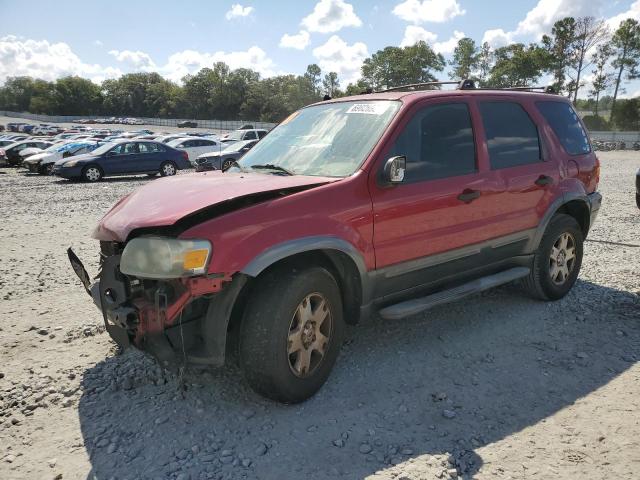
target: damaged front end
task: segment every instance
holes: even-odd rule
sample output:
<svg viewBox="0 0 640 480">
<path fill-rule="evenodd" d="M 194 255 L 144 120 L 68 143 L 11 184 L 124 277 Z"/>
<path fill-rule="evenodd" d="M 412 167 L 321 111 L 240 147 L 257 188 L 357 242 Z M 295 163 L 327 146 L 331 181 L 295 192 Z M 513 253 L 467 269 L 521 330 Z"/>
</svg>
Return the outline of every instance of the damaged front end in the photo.
<svg viewBox="0 0 640 480">
<path fill-rule="evenodd" d="M 227 328 L 235 300 L 246 280 L 245 275 L 205 274 L 206 261 L 194 254 L 183 256 L 182 260 L 192 276 L 185 275 L 173 268 L 164 267 L 166 278 L 159 278 L 164 275 L 130 246 L 126 252 L 122 243 L 101 241 L 100 271 L 93 284 L 77 256 L 69 249 L 69 258 L 76 273 L 102 313 L 107 331 L 116 343 L 124 348 L 132 345 L 151 354 L 167 367 L 185 362 L 218 366 L 224 364 Z M 177 265 L 175 260 L 176 252 L 166 251 L 162 257 L 165 263 Z M 147 239 L 142 247 L 149 250 L 149 240 L 161 240 L 160 246 L 169 245 L 177 239 Z"/>
</svg>

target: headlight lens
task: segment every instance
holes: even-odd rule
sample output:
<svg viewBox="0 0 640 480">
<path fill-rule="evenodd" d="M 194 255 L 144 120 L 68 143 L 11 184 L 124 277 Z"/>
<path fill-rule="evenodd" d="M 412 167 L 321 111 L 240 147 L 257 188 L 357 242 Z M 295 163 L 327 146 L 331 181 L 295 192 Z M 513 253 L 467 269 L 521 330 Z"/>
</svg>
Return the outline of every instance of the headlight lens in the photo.
<svg viewBox="0 0 640 480">
<path fill-rule="evenodd" d="M 62 166 L 65 167 L 75 167 L 78 162 L 78 160 L 74 160 L 70 161 L 64 162 Z"/>
<path fill-rule="evenodd" d="M 121 257 L 120 269 L 122 273 L 142 278 L 159 279 L 166 279 L 205 274 L 211 255 L 211 243 L 205 240 L 185 240 L 157 237 L 140 237 L 132 240 L 127 243 Z"/>
</svg>

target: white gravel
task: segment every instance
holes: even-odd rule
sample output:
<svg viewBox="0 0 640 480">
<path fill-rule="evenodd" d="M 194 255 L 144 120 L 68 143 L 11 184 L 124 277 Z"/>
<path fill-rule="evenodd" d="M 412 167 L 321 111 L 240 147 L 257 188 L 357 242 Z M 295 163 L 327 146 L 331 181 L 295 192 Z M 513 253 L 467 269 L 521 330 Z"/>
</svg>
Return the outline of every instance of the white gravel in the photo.
<svg viewBox="0 0 640 480">
<path fill-rule="evenodd" d="M 67 262 L 65 248 L 71 245 L 95 274 L 98 248 L 89 233 L 102 214 L 120 197 L 149 180 L 143 177 L 108 180 L 98 184 L 73 183 L 0 168 L 0 479 L 136 479 L 140 478 L 201 479 L 371 478 L 376 479 L 471 478 L 637 478 L 640 459 L 640 211 L 635 207 L 633 177 L 640 164 L 639 152 L 601 152 L 603 208 L 585 247 L 585 258 L 579 282 L 565 299 L 551 304 L 528 299 L 515 286 L 508 286 L 405 320 L 390 322 L 374 318 L 350 330 L 349 339 L 326 386 L 312 399 L 297 407 L 275 404 L 252 394 L 234 366 L 206 373 L 187 371 L 182 384 L 135 350 L 119 355 L 101 326 L 101 316 L 82 289 Z"/>
</svg>

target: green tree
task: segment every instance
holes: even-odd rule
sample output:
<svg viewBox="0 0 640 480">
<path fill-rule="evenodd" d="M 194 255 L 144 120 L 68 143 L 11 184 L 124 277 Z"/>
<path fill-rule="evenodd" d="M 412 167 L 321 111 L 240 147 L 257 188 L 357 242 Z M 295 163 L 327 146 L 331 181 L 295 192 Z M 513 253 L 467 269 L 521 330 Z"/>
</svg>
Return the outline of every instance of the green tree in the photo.
<svg viewBox="0 0 640 480">
<path fill-rule="evenodd" d="M 459 40 L 457 45 L 454 50 L 452 59 L 449 61 L 449 65 L 452 67 L 452 71 L 449 73 L 449 77 L 453 80 L 462 80 L 472 78 L 472 73 L 479 68 L 480 55 L 475 43 L 471 38 L 466 37 Z"/>
<path fill-rule="evenodd" d="M 444 57 L 440 54 L 435 53 L 432 48 L 423 41 L 419 41 L 414 46 L 400 47 L 387 47 L 375 53 L 370 57 L 364 60 L 362 68 L 362 75 L 364 82 L 375 90 L 399 86 L 408 84 L 435 81 L 434 73 L 442 71 L 445 65 Z"/>
<path fill-rule="evenodd" d="M 480 86 L 484 86 L 487 84 L 493 64 L 494 60 L 494 54 L 488 42 L 484 42 L 478 53 L 477 64 L 477 79 Z"/>
<path fill-rule="evenodd" d="M 495 63 L 492 68 L 487 84 L 493 87 L 503 87 L 501 88 L 530 86 L 537 81 L 549 65 L 549 56 L 547 51 L 535 44 L 530 44 L 528 47 L 521 43 L 517 43 L 496 49 L 494 53 Z"/>
<path fill-rule="evenodd" d="M 594 98 L 594 113 L 596 117 L 598 115 L 601 93 L 609 89 L 613 82 L 613 74 L 607 71 L 607 66 L 611 58 L 613 52 L 611 46 L 607 44 L 603 44 L 598 47 L 592 59 L 594 66 L 593 74 L 592 87 L 589 92 L 590 96 Z"/>
<path fill-rule="evenodd" d="M 575 32 L 576 38 L 571 66 L 575 73 L 575 87 L 573 91 L 573 99 L 574 105 L 577 100 L 578 92 L 582 84 L 580 84 L 582 72 L 593 64 L 594 58 L 590 61 L 587 54 L 609 37 L 609 31 L 606 24 L 603 20 L 597 20 L 591 16 L 577 18 L 575 25 Z"/>
<path fill-rule="evenodd" d="M 572 17 L 566 17 L 555 22 L 552 28 L 551 36 L 545 34 L 542 38 L 542 44 L 548 54 L 548 64 L 546 70 L 550 72 L 553 76 L 553 87 L 559 92 L 568 91 L 570 97 L 573 84 L 567 86 L 567 70 L 571 63 L 572 59 L 575 55 L 577 38 L 576 29 L 576 20 Z"/>
<path fill-rule="evenodd" d="M 333 98 L 339 96 L 339 83 L 338 76 L 336 72 L 330 72 L 324 76 L 323 82 L 323 87 L 325 94 Z"/>
<path fill-rule="evenodd" d="M 612 111 L 611 123 L 613 123 L 620 129 L 626 131 L 636 131 L 640 129 L 640 98 L 631 98 L 633 99 L 618 100 L 618 103 Z"/>
<path fill-rule="evenodd" d="M 611 40 L 614 58 L 612 65 L 617 69 L 617 73 L 612 103 L 612 115 L 615 108 L 621 82 L 624 74 L 627 80 L 638 78 L 638 66 L 640 62 L 640 24 L 635 20 L 630 18 L 623 21 L 615 32 Z"/>
<path fill-rule="evenodd" d="M 101 90 L 99 86 L 87 79 L 76 76 L 71 76 L 58 79 L 55 83 L 54 92 L 55 103 L 57 104 L 56 113 L 62 115 L 92 115 L 101 110 L 103 100 Z"/>
<path fill-rule="evenodd" d="M 321 71 L 320 67 L 316 64 L 311 64 L 307 66 L 306 71 L 304 75 L 305 79 L 307 79 L 311 86 L 311 90 L 314 96 L 320 96 Z"/>
</svg>

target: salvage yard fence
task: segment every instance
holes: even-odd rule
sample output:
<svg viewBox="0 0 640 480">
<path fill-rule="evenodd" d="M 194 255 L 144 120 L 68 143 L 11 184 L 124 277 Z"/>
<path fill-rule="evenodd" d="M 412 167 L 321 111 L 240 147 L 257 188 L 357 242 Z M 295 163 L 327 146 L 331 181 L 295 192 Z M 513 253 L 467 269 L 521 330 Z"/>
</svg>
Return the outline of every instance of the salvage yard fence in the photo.
<svg viewBox="0 0 640 480">
<path fill-rule="evenodd" d="M 246 124 L 250 124 L 259 129 L 272 129 L 277 124 L 266 122 L 257 122 L 249 120 L 205 120 L 183 119 L 154 118 L 138 117 L 130 117 L 141 120 L 147 125 L 177 127 L 178 122 L 187 121 L 194 121 L 198 124 L 198 128 L 203 128 L 227 131 L 235 130 Z M 54 123 L 74 123 L 78 120 L 83 119 L 88 119 L 93 120 L 101 118 L 109 118 L 113 115 L 86 115 L 80 116 L 76 115 L 58 116 L 41 115 L 24 112 L 0 111 L 0 116 L 18 118 L 41 122 Z M 107 126 L 113 124 L 103 124 Z"/>
<path fill-rule="evenodd" d="M 640 131 L 590 131 L 590 136 L 592 141 L 613 142 L 623 142 L 627 143 L 640 142 Z"/>
</svg>

